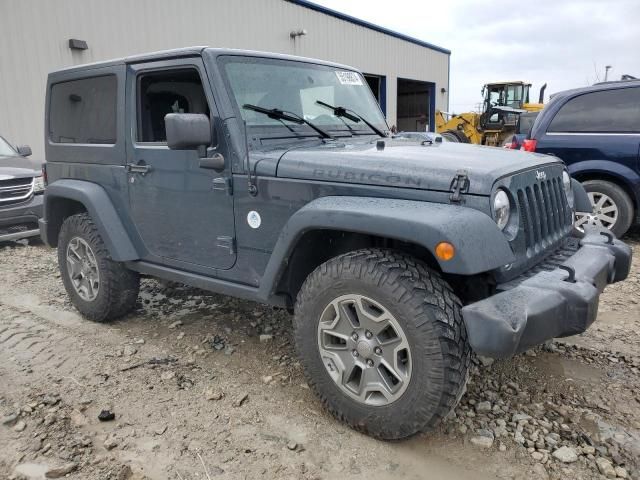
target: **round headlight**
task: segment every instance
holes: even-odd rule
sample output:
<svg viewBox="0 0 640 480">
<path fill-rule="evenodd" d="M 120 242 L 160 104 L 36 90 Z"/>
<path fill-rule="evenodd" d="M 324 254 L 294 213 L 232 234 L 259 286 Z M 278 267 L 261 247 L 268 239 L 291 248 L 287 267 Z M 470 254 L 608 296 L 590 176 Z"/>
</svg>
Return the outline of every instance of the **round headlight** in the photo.
<svg viewBox="0 0 640 480">
<path fill-rule="evenodd" d="M 503 230 L 507 225 L 509 221 L 511 207 L 509 198 L 507 194 L 504 190 L 498 190 L 494 198 L 493 203 L 493 211 L 494 219 L 501 230 Z"/>
<path fill-rule="evenodd" d="M 569 205 L 573 209 L 574 207 L 574 198 L 572 189 L 571 180 L 569 173 L 565 169 L 562 175 L 562 179 L 564 191 Z"/>
</svg>

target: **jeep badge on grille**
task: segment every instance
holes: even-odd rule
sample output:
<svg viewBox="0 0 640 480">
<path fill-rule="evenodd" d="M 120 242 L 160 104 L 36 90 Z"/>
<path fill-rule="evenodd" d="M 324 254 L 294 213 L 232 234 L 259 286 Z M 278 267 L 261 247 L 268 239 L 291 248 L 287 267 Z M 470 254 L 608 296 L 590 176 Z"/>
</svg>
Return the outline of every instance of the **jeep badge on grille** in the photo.
<svg viewBox="0 0 640 480">
<path fill-rule="evenodd" d="M 542 171 L 540 171 L 536 170 L 536 179 L 539 180 L 546 180 L 546 172 Z"/>
</svg>

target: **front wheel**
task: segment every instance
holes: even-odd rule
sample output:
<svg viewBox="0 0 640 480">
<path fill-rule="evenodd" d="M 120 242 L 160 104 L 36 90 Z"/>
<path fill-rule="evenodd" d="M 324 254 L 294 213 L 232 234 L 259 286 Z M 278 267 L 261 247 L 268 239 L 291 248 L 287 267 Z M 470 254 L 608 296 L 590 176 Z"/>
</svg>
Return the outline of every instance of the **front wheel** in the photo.
<svg viewBox="0 0 640 480">
<path fill-rule="evenodd" d="M 339 256 L 319 266 L 305 281 L 298 295 L 295 311 L 295 332 L 296 346 L 309 384 L 332 414 L 355 429 L 382 439 L 401 439 L 433 427 L 452 410 L 463 393 L 470 359 L 470 350 L 460 310 L 461 304 L 449 286 L 440 276 L 418 260 L 400 253 L 387 250 L 365 249 Z"/>
<path fill-rule="evenodd" d="M 72 302 L 82 315 L 91 320 L 101 322 L 111 320 L 124 315 L 134 308 L 139 290 L 139 274 L 128 269 L 122 264 L 112 260 L 95 225 L 88 214 L 82 213 L 68 217 L 64 222 L 60 231 L 58 242 L 58 261 L 62 279 L 66 290 Z"/>
<path fill-rule="evenodd" d="M 582 183 L 587 192 L 591 202 L 592 208 L 592 212 L 576 212 L 576 219 L 575 226 L 580 231 L 584 231 L 584 225 L 589 225 L 607 228 L 613 232 L 618 238 L 625 234 L 632 224 L 634 215 L 634 207 L 632 202 L 627 193 L 620 187 L 612 182 L 601 180 L 588 180 Z"/>
</svg>

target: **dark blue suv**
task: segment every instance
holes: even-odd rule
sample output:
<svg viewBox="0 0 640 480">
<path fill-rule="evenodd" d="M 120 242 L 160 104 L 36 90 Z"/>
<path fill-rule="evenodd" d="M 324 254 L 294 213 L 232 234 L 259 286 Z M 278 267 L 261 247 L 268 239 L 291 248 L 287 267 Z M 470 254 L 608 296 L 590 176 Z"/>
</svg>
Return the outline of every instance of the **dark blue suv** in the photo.
<svg viewBox="0 0 640 480">
<path fill-rule="evenodd" d="M 554 95 L 550 102 L 538 116 L 527 139 L 522 146 L 524 150 L 552 154 L 564 160 L 571 175 L 582 183 L 589 194 L 593 208 L 592 212 L 577 215 L 576 227 L 589 224 L 607 227 L 618 236 L 623 235 L 633 223 L 640 223 L 640 108 L 640 80 L 601 83 L 593 86 L 565 91 Z"/>
</svg>

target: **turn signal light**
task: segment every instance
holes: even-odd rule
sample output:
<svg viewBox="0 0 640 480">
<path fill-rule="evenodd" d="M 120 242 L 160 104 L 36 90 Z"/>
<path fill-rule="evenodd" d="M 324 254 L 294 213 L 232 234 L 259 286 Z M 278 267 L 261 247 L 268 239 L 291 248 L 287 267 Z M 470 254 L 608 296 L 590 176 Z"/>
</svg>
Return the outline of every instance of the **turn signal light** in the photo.
<svg viewBox="0 0 640 480">
<path fill-rule="evenodd" d="M 441 242 L 436 245 L 435 252 L 438 259 L 445 261 L 451 260 L 455 255 L 455 248 L 451 243 L 447 242 Z"/>
<path fill-rule="evenodd" d="M 525 139 L 523 142 L 521 149 L 522 150 L 529 152 L 534 152 L 536 151 L 536 147 L 537 141 L 534 139 Z"/>
</svg>

